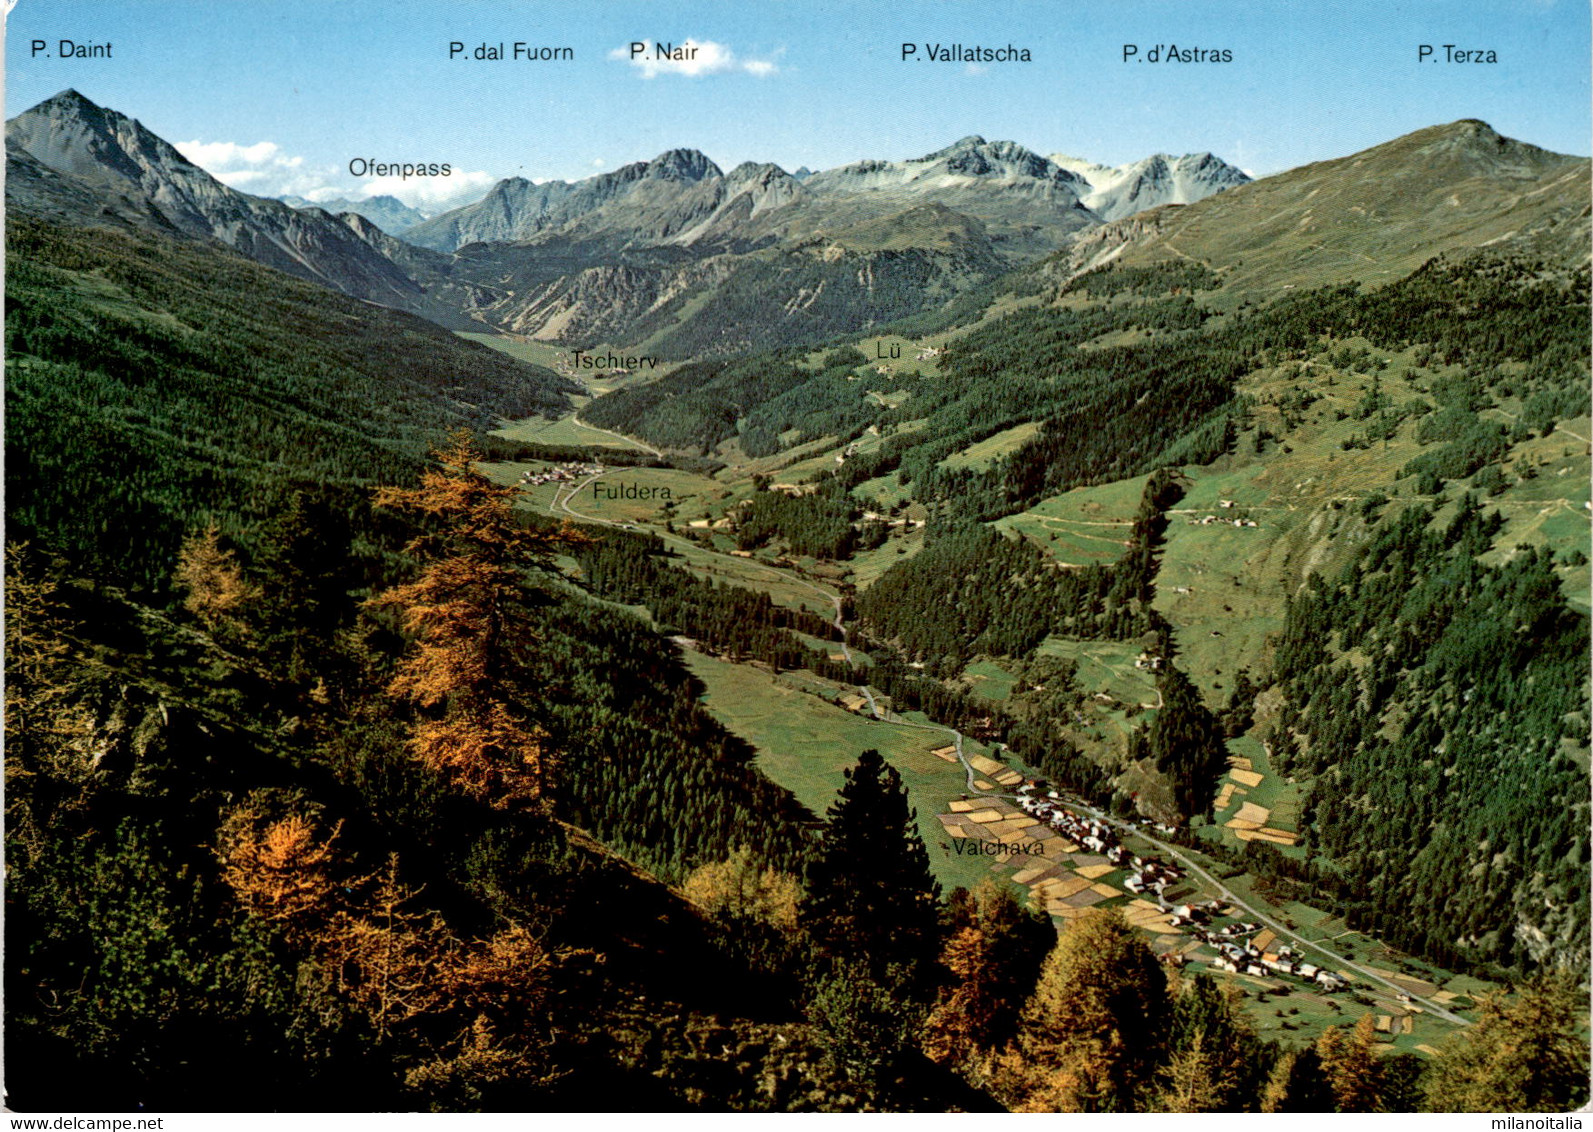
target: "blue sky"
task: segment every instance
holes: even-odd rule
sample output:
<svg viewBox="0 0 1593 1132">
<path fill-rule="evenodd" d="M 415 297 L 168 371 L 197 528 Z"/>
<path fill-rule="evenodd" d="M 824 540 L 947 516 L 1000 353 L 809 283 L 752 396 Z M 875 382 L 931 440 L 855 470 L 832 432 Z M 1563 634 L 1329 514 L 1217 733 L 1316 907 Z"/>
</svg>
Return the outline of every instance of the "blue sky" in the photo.
<svg viewBox="0 0 1593 1132">
<path fill-rule="evenodd" d="M 865 157 L 914 158 L 972 132 L 1115 165 L 1159 152 L 1210 151 L 1259 175 L 1352 152 L 1419 128 L 1464 117 L 1485 119 L 1502 133 L 1562 152 L 1590 151 L 1589 7 L 1585 0 L 1486 0 L 1446 3 L 1181 0 L 918 2 L 804 0 L 720 2 L 383 1 L 19 0 L 7 20 L 7 117 L 67 87 L 136 118 L 229 182 L 252 193 L 367 191 L 396 187 L 348 175 L 350 159 L 450 163 L 454 177 L 395 186 L 413 203 L 427 203 L 510 176 L 577 179 L 677 147 L 699 148 L 727 169 L 746 159 L 822 168 Z M 1023 47 L 1034 61 L 977 66 L 901 59 L 903 42 Z M 574 61 L 545 63 L 449 59 L 449 42 L 571 47 Z M 1124 44 L 1227 49 L 1234 61 L 1225 64 L 1122 62 Z M 632 64 L 629 42 L 697 43 L 699 60 L 686 71 Z M 1497 51 L 1494 66 L 1417 61 L 1422 43 Z M 111 59 L 59 59 L 61 38 L 112 45 Z M 48 57 L 29 50 L 33 39 L 46 40 Z"/>
</svg>

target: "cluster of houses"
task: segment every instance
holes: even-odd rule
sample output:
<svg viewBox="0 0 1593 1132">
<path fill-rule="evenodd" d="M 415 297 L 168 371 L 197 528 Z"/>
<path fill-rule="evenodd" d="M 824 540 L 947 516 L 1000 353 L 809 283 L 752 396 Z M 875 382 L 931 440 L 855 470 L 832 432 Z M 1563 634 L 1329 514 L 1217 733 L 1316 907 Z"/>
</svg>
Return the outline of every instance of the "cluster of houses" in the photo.
<svg viewBox="0 0 1593 1132">
<path fill-rule="evenodd" d="M 1170 904 L 1158 894 L 1158 902 L 1162 909 L 1170 915 L 1170 926 L 1177 927 L 1190 926 L 1192 934 L 1203 942 L 1209 942 L 1209 934 L 1204 927 L 1210 920 L 1212 916 L 1224 914 L 1227 910 L 1227 906 L 1216 900 L 1210 900 L 1197 904 Z M 1230 929 L 1223 929 L 1224 933 Z"/>
<path fill-rule="evenodd" d="M 1103 854 L 1114 867 L 1133 870 L 1124 883 L 1125 889 L 1136 894 L 1155 893 L 1159 898 L 1162 890 L 1186 876 L 1184 868 L 1175 862 L 1165 862 L 1155 857 L 1143 857 L 1133 854 L 1121 844 L 1116 832 L 1108 823 L 1099 819 L 1083 817 L 1061 806 L 1056 791 L 1042 792 L 1039 784 L 1030 782 L 1018 788 L 1018 805 L 1029 815 L 1047 823 L 1060 834 L 1088 851 Z M 1156 825 L 1158 829 L 1173 833 L 1170 827 Z"/>
<path fill-rule="evenodd" d="M 1113 866 L 1132 870 L 1122 886 L 1135 895 L 1153 894 L 1172 927 L 1187 928 L 1193 938 L 1216 949 L 1218 954 L 1211 965 L 1219 970 L 1262 977 L 1273 975 L 1296 977 L 1331 993 L 1344 989 L 1348 984 L 1342 976 L 1304 961 L 1289 945 L 1266 950 L 1256 942 L 1262 926 L 1251 922 L 1235 922 L 1219 928 L 1211 927 L 1212 918 L 1232 911 L 1219 900 L 1174 904 L 1165 899 L 1162 892 L 1186 876 L 1183 865 L 1134 854 L 1121 844 L 1115 831 L 1103 820 L 1084 817 L 1061 806 L 1055 791 L 1042 793 L 1041 784 L 1030 782 L 1018 788 L 1017 803 L 1029 815 L 1047 823 L 1060 834 L 1088 851 L 1103 854 Z M 1268 931 L 1264 938 L 1269 942 L 1275 937 Z"/>
<path fill-rule="evenodd" d="M 917 360 L 921 361 L 930 360 L 940 357 L 945 351 L 945 347 L 927 347 L 921 349 L 917 355 Z"/>
<path fill-rule="evenodd" d="M 564 462 L 542 472 L 525 471 L 518 482 L 522 486 L 536 486 L 548 483 L 569 482 L 583 477 L 602 473 L 605 469 L 601 464 L 586 462 Z"/>
<path fill-rule="evenodd" d="M 1251 937 L 1261 930 L 1255 923 L 1238 923 L 1216 932 L 1209 932 L 1199 927 L 1192 928 L 1192 934 L 1198 939 L 1213 946 L 1219 954 L 1212 964 L 1216 969 L 1259 977 L 1274 975 L 1294 977 L 1315 984 L 1329 994 L 1342 990 L 1349 984 L 1340 975 L 1306 962 L 1288 945 L 1279 946 L 1276 950 L 1264 950 Z"/>
<path fill-rule="evenodd" d="M 1026 813 L 1048 824 L 1060 834 L 1089 851 L 1106 854 L 1113 864 L 1120 864 L 1112 855 L 1114 851 L 1122 852 L 1115 832 L 1105 823 L 1097 819 L 1084 818 L 1058 805 L 1056 792 L 1041 794 L 1037 783 L 1026 783 L 1018 789 L 1018 804 Z"/>
<path fill-rule="evenodd" d="M 1184 877 L 1185 873 L 1183 867 L 1175 863 L 1164 862 L 1157 858 L 1143 858 L 1134 856 L 1119 848 L 1116 853 L 1108 852 L 1108 860 L 1120 867 L 1133 868 L 1133 873 L 1122 882 L 1125 889 L 1137 895 L 1152 892 L 1160 899 L 1164 890 Z"/>
<path fill-rule="evenodd" d="M 1255 520 L 1235 518 L 1233 519 L 1221 518 L 1214 515 L 1206 515 L 1197 519 L 1193 518 L 1187 520 L 1189 525 L 1230 525 L 1236 527 L 1257 528 L 1258 524 Z"/>
</svg>

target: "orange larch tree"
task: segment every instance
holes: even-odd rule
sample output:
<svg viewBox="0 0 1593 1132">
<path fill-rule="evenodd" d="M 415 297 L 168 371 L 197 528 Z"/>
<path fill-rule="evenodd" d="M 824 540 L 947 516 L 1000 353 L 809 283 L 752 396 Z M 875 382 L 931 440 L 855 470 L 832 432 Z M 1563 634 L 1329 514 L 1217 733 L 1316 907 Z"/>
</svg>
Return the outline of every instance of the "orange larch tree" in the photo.
<svg viewBox="0 0 1593 1132">
<path fill-rule="evenodd" d="M 202 530 L 190 533 L 181 546 L 173 580 L 178 587 L 186 591 L 184 606 L 209 629 L 242 632 L 241 612 L 257 597 L 256 589 L 246 581 L 235 553 L 222 547 L 219 527 L 212 523 Z"/>
<path fill-rule="evenodd" d="M 439 466 L 426 471 L 418 488 L 383 487 L 376 492 L 375 505 L 408 511 L 431 520 L 435 528 L 415 538 L 406 549 L 427 562 L 419 578 L 372 598 L 372 606 L 397 610 L 404 629 L 418 640 L 414 652 L 403 661 L 389 687 L 390 695 L 413 702 L 422 712 L 410 738 L 410 750 L 421 762 L 445 774 L 472 797 L 504 810 L 536 800 L 542 792 L 549 769 L 543 730 L 521 715 L 501 691 L 514 685 L 509 656 L 510 635 L 523 594 L 526 568 L 549 568 L 556 549 L 586 541 L 574 529 L 534 530 L 516 522 L 511 510 L 516 489 L 493 484 L 473 468 L 481 456 L 468 431 L 460 430 L 434 455 Z"/>
</svg>

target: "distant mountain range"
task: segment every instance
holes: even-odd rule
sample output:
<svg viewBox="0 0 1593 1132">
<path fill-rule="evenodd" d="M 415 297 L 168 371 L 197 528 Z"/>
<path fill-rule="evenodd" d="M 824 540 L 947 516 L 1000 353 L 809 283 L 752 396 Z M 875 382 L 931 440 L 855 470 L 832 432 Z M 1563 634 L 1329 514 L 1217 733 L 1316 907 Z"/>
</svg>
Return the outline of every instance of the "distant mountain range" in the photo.
<svg viewBox="0 0 1593 1132">
<path fill-rule="evenodd" d="M 1302 278 L 1360 277 L 1373 261 L 1391 278 L 1447 244 L 1473 244 L 1531 227 L 1557 197 L 1533 191 L 1545 175 L 1575 175 L 1574 160 L 1500 137 L 1480 122 L 1436 127 L 1335 162 L 1323 162 L 1257 181 L 1210 154 L 1157 155 L 1116 168 L 971 135 L 917 160 L 865 160 L 818 172 L 745 162 L 727 173 L 696 149 L 676 149 L 578 182 L 503 180 L 477 202 L 428 218 L 391 197 L 321 202 L 269 200 L 229 189 L 133 120 L 67 90 L 7 123 L 8 204 L 13 210 L 73 224 L 145 228 L 225 245 L 250 259 L 372 302 L 414 312 L 448 327 L 503 330 L 575 346 L 618 345 L 683 357 L 807 343 L 928 312 L 1018 269 L 1028 278 L 1062 279 L 1119 256 L 1195 255 L 1194 247 L 1211 245 L 1234 264 L 1229 283 L 1251 275 L 1272 285 L 1287 259 L 1314 265 Z"/>
<path fill-rule="evenodd" d="M 290 195 L 278 198 L 292 207 L 301 210 L 319 208 L 335 215 L 354 213 L 371 221 L 391 235 L 399 235 L 429 218 L 431 214 L 410 207 L 391 195 L 379 195 L 355 201 L 345 198 L 338 198 L 317 202 Z"/>
<path fill-rule="evenodd" d="M 696 150 L 677 150 L 578 182 L 553 181 L 536 184 L 518 177 L 500 182 L 483 199 L 407 229 L 407 241 L 447 252 L 471 243 L 552 240 L 615 245 L 732 246 L 810 235 L 928 203 L 944 205 L 982 220 L 1011 243 L 1033 251 L 1051 250 L 1075 230 L 1165 203 L 1188 203 L 1249 180 L 1245 174 L 1209 154 L 1172 158 L 1160 154 L 1116 171 L 1076 161 L 1073 169 L 1012 142 L 970 136 L 922 158 L 903 161 L 867 160 L 816 173 L 803 168 L 793 176 L 776 165 L 745 163 L 727 174 Z"/>
</svg>

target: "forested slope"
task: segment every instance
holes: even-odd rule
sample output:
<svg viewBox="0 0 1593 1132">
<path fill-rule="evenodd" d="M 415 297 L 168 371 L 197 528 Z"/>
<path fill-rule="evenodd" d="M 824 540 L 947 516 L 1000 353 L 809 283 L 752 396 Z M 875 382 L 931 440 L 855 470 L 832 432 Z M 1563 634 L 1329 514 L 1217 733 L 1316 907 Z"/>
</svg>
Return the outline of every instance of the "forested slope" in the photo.
<svg viewBox="0 0 1593 1132">
<path fill-rule="evenodd" d="M 561 411 L 573 385 L 551 373 L 459 339 L 420 318 L 358 301 L 250 262 L 228 251 L 141 234 L 70 228 L 14 216 L 7 224 L 7 477 L 10 538 L 45 538 L 74 559 L 94 556 L 107 577 L 143 585 L 162 585 L 175 541 L 200 514 L 215 517 L 234 531 L 280 506 L 289 485 L 325 484 L 351 488 L 406 476 L 451 426 L 489 427 L 500 418 Z"/>
</svg>

